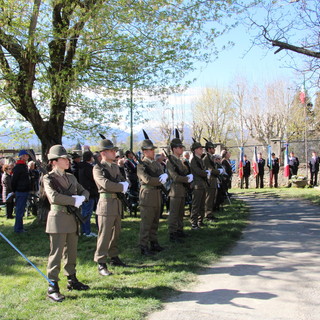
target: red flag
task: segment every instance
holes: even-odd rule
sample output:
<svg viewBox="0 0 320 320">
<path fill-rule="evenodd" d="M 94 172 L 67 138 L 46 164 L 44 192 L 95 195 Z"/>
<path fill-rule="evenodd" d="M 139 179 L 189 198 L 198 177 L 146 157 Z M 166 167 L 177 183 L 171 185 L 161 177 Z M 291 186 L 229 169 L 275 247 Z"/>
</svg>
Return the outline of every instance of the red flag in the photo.
<svg viewBox="0 0 320 320">
<path fill-rule="evenodd" d="M 290 173 L 289 163 L 289 159 L 288 144 L 285 144 L 284 159 L 284 177 L 289 177 Z"/>
<path fill-rule="evenodd" d="M 252 164 L 253 172 L 255 178 L 258 175 L 259 171 L 258 164 L 257 151 L 257 147 L 254 147 L 253 159 Z"/>
<path fill-rule="evenodd" d="M 300 95 L 299 93 L 299 99 L 302 104 L 305 104 L 306 100 L 305 88 L 304 85 L 301 87 Z"/>
<path fill-rule="evenodd" d="M 243 178 L 243 173 L 244 157 L 244 151 L 243 149 L 245 148 L 241 147 L 240 146 L 240 151 L 239 166 L 238 171 L 240 180 L 241 179 Z"/>
</svg>

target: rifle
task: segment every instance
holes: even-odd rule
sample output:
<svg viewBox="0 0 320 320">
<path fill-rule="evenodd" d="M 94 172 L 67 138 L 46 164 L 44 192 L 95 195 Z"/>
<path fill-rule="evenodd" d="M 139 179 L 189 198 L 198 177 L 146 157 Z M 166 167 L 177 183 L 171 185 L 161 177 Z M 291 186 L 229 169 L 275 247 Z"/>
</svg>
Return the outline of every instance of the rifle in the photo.
<svg viewBox="0 0 320 320">
<path fill-rule="evenodd" d="M 30 150 L 26 150 L 28 154 L 31 158 L 36 164 L 38 168 L 43 175 L 47 175 L 50 181 L 51 187 L 56 191 L 59 193 L 66 195 L 71 196 L 73 195 L 70 190 L 65 188 L 49 174 L 48 170 L 42 165 L 40 161 L 36 159 L 34 155 Z M 81 215 L 80 208 L 76 208 L 76 207 L 71 205 L 67 205 L 66 207 L 68 212 L 73 215 L 83 224 L 87 222 L 87 221 L 90 217 L 89 216 L 85 218 Z"/>
<path fill-rule="evenodd" d="M 177 164 L 172 160 L 172 156 L 167 153 L 165 149 L 163 149 L 164 152 L 169 161 L 172 165 L 173 166 L 176 173 L 181 176 L 188 176 L 179 170 L 181 169 L 177 166 Z M 182 183 L 184 187 L 188 190 L 189 189 L 191 189 L 189 183 Z"/>
<path fill-rule="evenodd" d="M 121 181 L 117 178 L 119 177 L 114 178 L 106 168 L 102 165 L 97 156 L 98 155 L 95 155 L 93 156 L 96 163 L 102 171 L 105 178 L 112 182 L 118 183 Z M 133 209 L 130 203 L 127 198 L 126 198 L 124 193 L 120 192 L 117 192 L 116 194 L 118 198 L 122 203 L 123 205 L 127 207 L 130 211 L 130 213 Z"/>
<path fill-rule="evenodd" d="M 158 177 L 158 175 L 156 175 L 152 172 L 150 170 L 141 159 L 137 157 L 135 153 L 131 150 L 130 151 L 137 160 L 144 168 L 148 175 L 150 175 L 152 177 Z M 167 198 L 169 193 L 168 192 L 163 184 L 161 184 L 160 189 L 165 195 Z"/>
</svg>

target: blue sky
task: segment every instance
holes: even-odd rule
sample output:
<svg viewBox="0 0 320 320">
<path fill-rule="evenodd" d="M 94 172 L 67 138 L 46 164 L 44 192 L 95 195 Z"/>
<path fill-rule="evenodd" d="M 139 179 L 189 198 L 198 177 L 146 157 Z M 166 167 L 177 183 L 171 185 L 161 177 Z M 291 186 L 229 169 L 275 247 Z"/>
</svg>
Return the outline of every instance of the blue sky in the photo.
<svg viewBox="0 0 320 320">
<path fill-rule="evenodd" d="M 191 116 L 192 101 L 200 94 L 202 89 L 206 87 L 228 87 L 238 76 L 246 78 L 249 85 L 266 83 L 281 79 L 294 82 L 292 87 L 299 87 L 303 80 L 293 69 L 286 67 L 285 61 L 280 59 L 284 53 L 274 54 L 275 49 L 269 50 L 256 45 L 252 47 L 249 34 L 245 31 L 244 27 L 239 26 L 216 40 L 219 47 L 231 41 L 235 43 L 233 47 L 220 52 L 217 59 L 205 66 L 198 63 L 198 70 L 189 74 L 187 79 L 198 78 L 185 93 L 171 96 L 169 100 L 169 107 L 179 108 L 179 105 L 185 105 L 187 112 L 186 116 Z M 158 115 L 162 112 L 163 106 L 156 108 L 148 113 L 148 116 L 151 120 L 148 125 L 152 124 L 156 126 L 162 118 Z M 135 131 L 139 131 L 142 125 L 135 125 Z M 169 109 L 165 117 L 171 117 L 171 113 Z M 175 114 L 175 123 L 178 118 Z M 297 59 L 301 58 L 297 54 Z"/>
<path fill-rule="evenodd" d="M 221 52 L 216 60 L 207 65 L 201 72 L 198 71 L 193 74 L 199 79 L 193 86 L 199 86 L 201 87 L 217 85 L 222 86 L 228 86 L 235 77 L 239 75 L 247 78 L 249 82 L 266 82 L 281 78 L 296 78 L 295 72 L 292 69 L 284 67 L 284 61 L 280 61 L 281 53 L 277 54 L 272 53 L 277 49 L 271 50 L 257 46 L 251 47 L 250 36 L 245 32 L 243 27 L 238 27 L 222 37 L 217 41 L 219 44 L 231 40 L 235 42 L 234 46 Z"/>
</svg>

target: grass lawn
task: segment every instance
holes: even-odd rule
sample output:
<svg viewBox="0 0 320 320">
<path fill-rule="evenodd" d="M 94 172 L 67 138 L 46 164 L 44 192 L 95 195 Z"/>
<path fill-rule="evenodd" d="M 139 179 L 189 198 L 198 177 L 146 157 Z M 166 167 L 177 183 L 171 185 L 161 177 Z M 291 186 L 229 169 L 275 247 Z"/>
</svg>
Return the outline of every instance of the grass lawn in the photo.
<svg viewBox="0 0 320 320">
<path fill-rule="evenodd" d="M 161 308 L 162 302 L 169 296 L 188 286 L 195 281 L 197 272 L 202 268 L 207 266 L 229 250 L 234 242 L 239 238 L 248 218 L 248 211 L 246 207 L 241 201 L 233 200 L 232 206 L 226 205 L 224 211 L 220 212 L 218 223 L 211 224 L 199 230 L 190 230 L 190 224 L 185 217 L 186 232 L 189 236 L 183 244 L 173 244 L 168 241 L 168 235 L 166 219 L 161 219 L 159 234 L 159 241 L 161 245 L 165 246 L 166 250 L 153 257 L 148 258 L 141 256 L 137 244 L 140 218 L 124 217 L 122 224 L 122 232 L 120 238 L 120 257 L 130 266 L 126 268 L 116 267 L 110 267 L 114 274 L 108 277 L 102 277 L 98 275 L 97 266 L 93 261 L 96 242 L 95 238 L 79 237 L 78 256 L 77 275 L 79 279 L 90 286 L 90 290 L 83 292 L 74 291 L 68 292 L 66 288 L 66 278 L 61 271 L 59 284 L 62 293 L 66 295 L 66 300 L 61 303 L 53 303 L 46 299 L 47 281 L 32 267 L 0 236 L 0 319 L 61 319 L 65 320 L 70 319 L 84 320 L 95 319 L 143 319 L 146 315 L 154 310 Z M 44 231 L 44 226 L 38 224 L 36 220 L 31 217 L 25 218 L 24 223 L 29 232 L 21 234 L 14 234 L 13 229 L 14 220 L 7 220 L 3 208 L 0 212 L 0 231 L 16 246 L 46 275 L 46 268 L 47 258 L 49 251 L 49 240 Z M 93 231 L 97 232 L 92 218 Z"/>
</svg>

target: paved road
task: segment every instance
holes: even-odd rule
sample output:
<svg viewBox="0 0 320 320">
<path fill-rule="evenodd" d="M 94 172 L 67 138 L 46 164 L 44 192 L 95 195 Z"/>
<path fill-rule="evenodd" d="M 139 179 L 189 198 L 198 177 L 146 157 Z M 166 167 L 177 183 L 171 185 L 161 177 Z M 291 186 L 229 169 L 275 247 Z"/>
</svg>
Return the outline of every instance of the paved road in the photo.
<svg viewBox="0 0 320 320">
<path fill-rule="evenodd" d="M 149 320 L 187 320 L 194 319 L 205 320 L 209 319 L 220 320 L 280 320 L 284 319 L 297 320 L 320 320 L 320 208 L 299 200 L 286 200 L 268 196 L 263 197 L 259 196 L 241 196 L 249 205 L 251 214 L 249 226 L 245 230 L 243 236 L 229 255 L 225 256 L 217 263 L 205 270 L 198 278 L 199 282 L 192 288 L 183 291 L 165 304 L 164 310 L 150 314 Z"/>
</svg>

